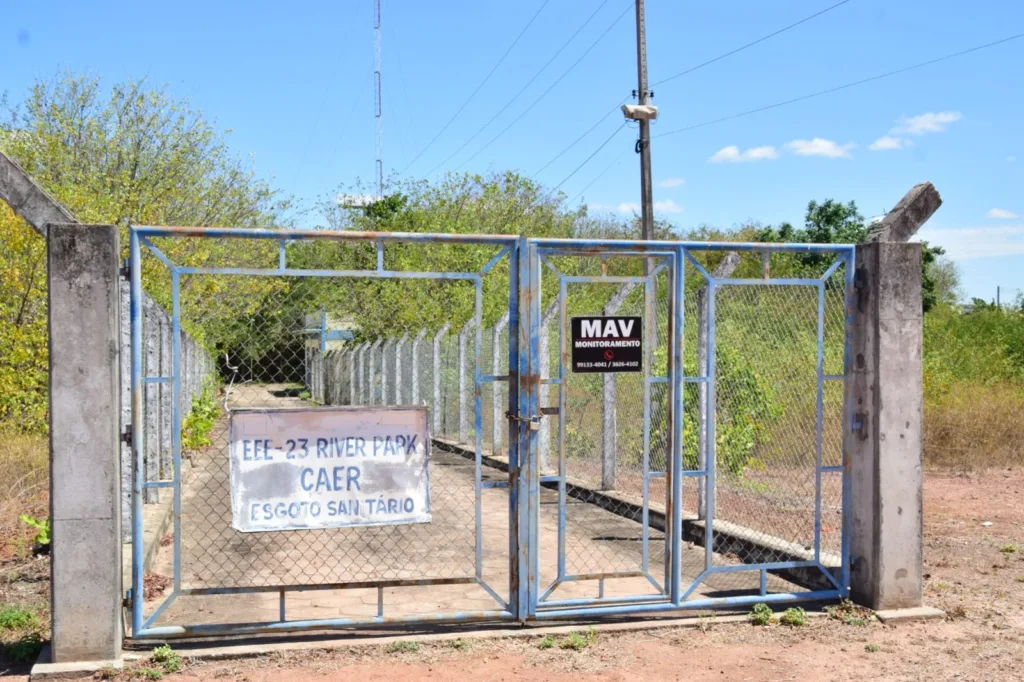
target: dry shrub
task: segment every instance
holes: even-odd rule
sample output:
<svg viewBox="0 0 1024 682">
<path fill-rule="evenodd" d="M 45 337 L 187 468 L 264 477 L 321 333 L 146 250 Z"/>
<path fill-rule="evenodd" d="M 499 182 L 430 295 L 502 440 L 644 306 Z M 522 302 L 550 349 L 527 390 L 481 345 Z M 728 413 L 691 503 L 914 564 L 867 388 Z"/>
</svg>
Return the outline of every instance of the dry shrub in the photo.
<svg viewBox="0 0 1024 682">
<path fill-rule="evenodd" d="M 1018 466 L 1024 464 L 1024 405 L 1024 391 L 1012 381 L 988 384 L 962 382 L 940 396 L 930 397 L 925 403 L 925 459 L 927 465 L 949 467 L 963 471 L 971 471 L 993 467 Z"/>
<path fill-rule="evenodd" d="M 48 518 L 48 441 L 45 435 L 19 433 L 0 429 L 0 563 L 27 551 L 35 531 L 19 521 L 19 515 L 26 514 L 40 518 Z"/>
</svg>

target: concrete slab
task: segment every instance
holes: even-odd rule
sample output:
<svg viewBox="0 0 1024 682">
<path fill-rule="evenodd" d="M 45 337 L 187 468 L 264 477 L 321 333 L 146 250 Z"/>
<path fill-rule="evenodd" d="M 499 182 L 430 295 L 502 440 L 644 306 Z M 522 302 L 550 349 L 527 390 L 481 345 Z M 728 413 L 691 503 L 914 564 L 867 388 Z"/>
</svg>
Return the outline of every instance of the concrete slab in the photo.
<svg viewBox="0 0 1024 682">
<path fill-rule="evenodd" d="M 606 622 L 593 624 L 573 624 L 509 626 L 479 630 L 420 634 L 397 633 L 393 635 L 358 636 L 342 635 L 328 639 L 302 639 L 292 638 L 282 641 L 253 643 L 250 639 L 220 645 L 175 643 L 175 649 L 187 657 L 206 661 L 251 658 L 273 653 L 303 651 L 331 651 L 345 648 L 384 645 L 397 641 L 425 643 L 440 642 L 456 639 L 477 640 L 542 637 L 550 634 L 559 635 L 593 627 L 599 633 L 646 631 L 685 627 L 703 627 L 746 622 L 748 617 L 745 613 L 713 616 L 691 616 L 680 618 L 648 619 L 633 621 Z M 149 656 L 149 652 L 125 651 L 124 660 L 129 662 L 143 660 Z M 826 615 L 819 612 L 811 612 L 806 615 L 812 619 Z"/>
<path fill-rule="evenodd" d="M 29 679 L 32 682 L 43 680 L 64 680 L 93 678 L 96 672 L 104 669 L 122 670 L 124 663 L 123 659 L 93 661 L 84 661 L 57 663 L 51 662 L 51 653 L 50 646 L 46 645 L 40 653 L 39 658 L 32 668 Z"/>
<path fill-rule="evenodd" d="M 945 612 L 940 609 L 932 607 L 921 606 L 917 607 L 876 611 L 875 614 L 881 622 L 888 624 L 896 624 L 906 622 L 940 619 L 945 618 Z"/>
</svg>

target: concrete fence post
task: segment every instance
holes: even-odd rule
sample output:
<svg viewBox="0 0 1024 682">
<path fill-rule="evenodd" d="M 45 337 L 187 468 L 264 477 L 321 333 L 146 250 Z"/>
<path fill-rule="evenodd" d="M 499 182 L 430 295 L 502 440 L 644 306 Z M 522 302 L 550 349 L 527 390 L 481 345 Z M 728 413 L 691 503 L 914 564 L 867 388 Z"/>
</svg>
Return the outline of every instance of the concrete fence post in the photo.
<svg viewBox="0 0 1024 682">
<path fill-rule="evenodd" d="M 403 375 L 403 371 L 409 371 L 409 367 L 403 367 L 402 356 L 403 350 L 409 340 L 409 333 L 404 333 L 397 342 L 395 348 L 395 404 L 399 405 L 403 404 L 403 399 L 408 402 L 410 396 L 403 396 L 402 387 Z"/>
<path fill-rule="evenodd" d="M 550 376 L 550 324 L 560 308 L 557 301 L 549 305 L 542 315 L 538 341 L 539 376 L 540 380 L 539 393 L 539 404 L 541 408 L 549 407 L 550 386 L 546 383 Z M 539 459 L 541 470 L 550 469 L 551 431 L 549 419 L 541 418 L 538 436 Z"/>
<path fill-rule="evenodd" d="M 359 345 L 358 352 L 357 382 L 358 386 L 357 393 L 357 399 L 353 404 L 364 405 L 368 405 L 368 393 L 366 388 L 367 378 L 367 374 L 366 355 L 369 343 L 365 342 Z"/>
<path fill-rule="evenodd" d="M 147 298 L 142 304 L 143 330 L 144 376 L 155 376 L 159 374 L 160 356 L 159 341 L 162 321 L 159 314 L 159 308 L 153 300 Z M 159 384 L 147 384 L 144 388 L 144 401 L 143 406 L 146 435 L 157 433 L 158 422 L 159 394 Z M 150 437 L 145 440 L 145 481 L 155 481 L 160 479 L 160 443 L 158 438 Z M 144 494 L 145 503 L 159 503 L 159 489 L 147 489 Z"/>
<path fill-rule="evenodd" d="M 603 388 L 602 395 L 602 465 L 600 490 L 612 490 L 616 487 L 617 470 L 617 378 L 615 373 L 604 373 L 602 377 Z M 616 315 L 630 293 L 636 287 L 636 283 L 626 283 L 614 294 L 604 307 L 602 314 L 606 316 Z"/>
<path fill-rule="evenodd" d="M 450 323 L 446 323 L 438 333 L 434 336 L 433 343 L 433 404 L 431 409 L 433 418 L 433 431 L 436 436 L 442 435 L 443 426 L 442 417 L 443 410 L 442 395 L 442 368 L 441 345 L 443 337 L 447 334 L 450 329 Z"/>
<path fill-rule="evenodd" d="M 475 320 L 470 320 L 461 331 L 458 336 L 458 443 L 468 443 L 470 420 L 469 416 L 470 408 L 469 391 L 467 378 L 468 370 L 468 355 L 467 350 L 469 335 L 475 327 Z"/>
<path fill-rule="evenodd" d="M 393 363 L 388 363 L 388 357 L 389 349 L 394 346 L 394 340 L 389 338 L 382 343 L 381 360 L 381 404 L 385 406 L 389 405 L 390 396 L 388 382 L 389 366 L 391 366 L 393 371 Z"/>
<path fill-rule="evenodd" d="M 413 341 L 411 349 L 411 403 L 417 405 L 421 404 L 421 388 L 420 373 L 422 370 L 420 366 L 420 346 L 428 331 L 425 328 L 420 330 Z"/>
<path fill-rule="evenodd" d="M 851 486 L 851 592 L 854 599 L 876 611 L 921 606 L 923 591 L 923 499 L 923 376 L 922 247 L 920 243 L 887 243 L 860 244 L 856 251 L 854 323 L 851 354 L 846 379 L 849 395 L 845 437 Z"/>
<path fill-rule="evenodd" d="M 707 304 L 708 286 L 704 285 L 698 290 L 696 298 L 698 321 L 698 376 L 709 377 L 709 333 Z M 708 400 L 708 384 L 702 381 L 698 385 L 698 468 L 706 472 L 708 454 L 707 429 L 709 417 Z M 740 264 L 740 255 L 729 251 L 711 274 L 714 279 L 729 278 Z M 705 477 L 703 485 L 698 485 L 698 519 L 705 519 L 707 514 L 706 503 L 706 486 L 715 485 Z"/>
<path fill-rule="evenodd" d="M 52 557 L 51 562 L 52 613 L 51 659 L 54 663 L 119 660 L 121 655 L 121 600 L 120 415 L 119 232 L 116 226 L 50 224 L 48 232 L 51 478 Z"/>
<path fill-rule="evenodd" d="M 507 389 L 508 384 L 501 382 L 493 381 L 492 386 L 492 453 L 497 454 L 502 450 L 504 415 L 502 396 Z M 501 336 L 509 322 L 510 315 L 507 310 L 496 323 L 492 331 L 492 372 L 494 376 L 507 376 L 509 372 L 508 367 L 502 367 Z"/>
<path fill-rule="evenodd" d="M 378 392 L 378 387 L 381 382 L 378 381 L 379 376 L 378 369 L 379 364 L 377 360 L 378 349 L 383 341 L 382 339 L 378 339 L 371 344 L 369 348 L 368 388 L 369 390 L 369 405 L 373 406 L 377 405 L 382 393 Z"/>
</svg>

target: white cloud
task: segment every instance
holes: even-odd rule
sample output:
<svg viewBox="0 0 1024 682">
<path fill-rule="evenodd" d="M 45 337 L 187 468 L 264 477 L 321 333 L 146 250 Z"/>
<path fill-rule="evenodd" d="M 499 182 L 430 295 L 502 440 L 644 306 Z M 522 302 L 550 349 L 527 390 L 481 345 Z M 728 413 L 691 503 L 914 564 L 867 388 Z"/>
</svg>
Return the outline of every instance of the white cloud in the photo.
<svg viewBox="0 0 1024 682">
<path fill-rule="evenodd" d="M 987 212 L 986 217 L 993 219 L 1018 219 L 1018 214 L 1008 210 L 996 208 L 992 208 Z"/>
<path fill-rule="evenodd" d="M 890 132 L 895 135 L 905 134 L 914 135 L 922 135 L 930 133 L 944 132 L 950 124 L 961 120 L 962 114 L 958 111 L 950 111 L 946 112 L 928 113 L 910 117 L 901 117 L 896 126 Z"/>
<path fill-rule="evenodd" d="M 372 195 L 352 195 L 340 194 L 335 196 L 335 200 L 341 207 L 361 207 L 368 206 L 378 201 L 379 197 Z"/>
<path fill-rule="evenodd" d="M 821 156 L 829 158 L 850 158 L 849 152 L 855 146 L 852 142 L 845 145 L 840 145 L 833 141 L 818 137 L 808 140 L 798 139 L 788 143 L 784 146 L 797 155 L 806 156 Z"/>
<path fill-rule="evenodd" d="M 869 146 L 869 149 L 876 151 L 904 149 L 905 142 L 902 138 L 889 136 L 884 136 L 879 138 Z"/>
<path fill-rule="evenodd" d="M 664 201 L 655 201 L 653 207 L 656 212 L 665 213 L 680 213 L 684 211 L 674 200 L 666 200 Z"/>
<path fill-rule="evenodd" d="M 930 244 L 943 246 L 951 259 L 960 261 L 991 257 L 1024 255 L 1024 224 L 992 227 L 948 228 L 923 228 L 918 237 L 927 240 Z"/>
<path fill-rule="evenodd" d="M 658 188 L 677 188 L 685 183 L 685 179 L 681 177 L 674 177 L 672 178 L 667 178 L 657 183 Z"/>
<path fill-rule="evenodd" d="M 625 214 L 639 214 L 641 211 L 641 204 L 634 202 L 621 202 L 617 204 L 589 203 L 588 207 L 591 211 L 598 212 L 607 212 Z M 654 202 L 654 211 L 662 213 L 682 213 L 684 209 L 672 200 Z"/>
<path fill-rule="evenodd" d="M 778 158 L 778 153 L 774 146 L 761 146 L 752 148 L 741 152 L 738 146 L 732 145 L 720 150 L 709 159 L 713 163 L 732 162 L 744 162 L 764 160 L 770 160 Z"/>
</svg>

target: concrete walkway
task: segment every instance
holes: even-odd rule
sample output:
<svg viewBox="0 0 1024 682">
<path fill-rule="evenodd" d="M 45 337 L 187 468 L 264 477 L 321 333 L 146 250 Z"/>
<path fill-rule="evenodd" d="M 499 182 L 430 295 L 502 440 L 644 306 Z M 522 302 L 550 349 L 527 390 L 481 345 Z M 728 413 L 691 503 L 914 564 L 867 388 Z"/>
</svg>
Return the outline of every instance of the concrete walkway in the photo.
<svg viewBox="0 0 1024 682">
<path fill-rule="evenodd" d="M 474 461 L 433 447 L 431 465 L 432 521 L 428 524 L 246 534 L 231 529 L 227 420 L 224 416 L 210 434 L 214 444 L 194 454 L 182 486 L 182 543 L 181 582 L 183 588 L 296 586 L 375 581 L 473 578 L 476 574 L 476 542 Z M 641 571 L 643 563 L 642 525 L 578 499 L 568 498 L 566 509 L 565 570 L 570 575 Z M 159 624 L 209 624 L 278 621 L 280 599 L 276 591 L 252 594 L 180 596 L 161 618 Z M 389 587 L 384 590 L 384 615 L 395 616 L 504 608 L 482 586 L 471 584 Z M 482 578 L 504 601 L 509 598 L 509 496 L 506 489 L 484 489 L 481 496 Z M 378 615 L 376 587 L 290 592 L 286 603 L 288 620 L 323 618 L 366 618 Z M 542 490 L 540 510 L 540 591 L 546 590 L 558 575 L 558 500 L 556 491 Z M 282 386 L 236 386 L 231 393 L 230 407 L 299 406 L 305 403 Z M 644 577 L 605 580 L 603 596 L 657 594 L 656 588 Z M 664 584 L 665 541 L 662 532 L 649 528 L 648 573 Z M 708 589 L 757 588 L 758 573 L 731 574 L 698 589 L 692 597 L 709 596 Z M 598 580 L 562 582 L 549 599 L 574 599 L 599 596 Z M 690 546 L 683 550 L 684 575 L 691 580 L 704 568 L 704 549 Z M 173 554 L 171 545 L 159 548 L 152 571 L 167 576 L 173 575 Z M 506 473 L 485 465 L 480 468 L 484 482 L 507 479 Z M 794 592 L 796 587 L 772 577 L 771 588 Z M 162 600 L 148 602 L 147 613 L 154 611 Z M 726 557 L 718 557 L 721 563 L 735 563 Z"/>
</svg>

